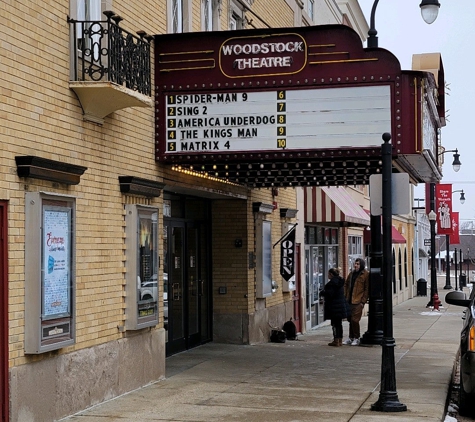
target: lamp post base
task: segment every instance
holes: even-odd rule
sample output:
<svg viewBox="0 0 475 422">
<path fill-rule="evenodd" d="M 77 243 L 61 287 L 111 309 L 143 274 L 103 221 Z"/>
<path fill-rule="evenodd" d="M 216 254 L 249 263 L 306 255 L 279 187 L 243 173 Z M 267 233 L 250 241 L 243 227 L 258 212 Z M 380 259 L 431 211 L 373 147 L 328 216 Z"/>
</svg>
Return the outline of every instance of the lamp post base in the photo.
<svg viewBox="0 0 475 422">
<path fill-rule="evenodd" d="M 446 284 L 444 287 L 445 290 L 450 290 L 454 288 L 450 285 L 450 284 Z"/>
<path fill-rule="evenodd" d="M 384 393 L 380 393 L 380 396 L 377 402 L 371 405 L 371 410 L 375 411 L 388 412 L 400 412 L 407 411 L 407 406 L 399 402 L 398 396 L 396 392 L 386 392 Z"/>
</svg>

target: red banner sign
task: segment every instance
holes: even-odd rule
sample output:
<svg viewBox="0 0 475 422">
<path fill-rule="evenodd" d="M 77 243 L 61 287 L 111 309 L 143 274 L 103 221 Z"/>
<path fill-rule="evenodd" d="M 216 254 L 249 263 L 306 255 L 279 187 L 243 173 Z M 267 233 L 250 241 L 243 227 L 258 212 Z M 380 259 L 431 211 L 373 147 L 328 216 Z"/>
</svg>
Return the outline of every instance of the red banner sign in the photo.
<svg viewBox="0 0 475 422">
<path fill-rule="evenodd" d="M 456 245 L 460 244 L 459 227 L 459 213 L 457 212 L 453 212 L 452 215 L 452 222 L 451 220 L 452 225 L 453 233 L 451 234 L 449 239 L 450 245 Z"/>
<path fill-rule="evenodd" d="M 453 231 L 452 226 L 452 184 L 437 184 L 435 191 L 435 202 L 437 218 L 437 234 L 452 234 Z"/>
</svg>

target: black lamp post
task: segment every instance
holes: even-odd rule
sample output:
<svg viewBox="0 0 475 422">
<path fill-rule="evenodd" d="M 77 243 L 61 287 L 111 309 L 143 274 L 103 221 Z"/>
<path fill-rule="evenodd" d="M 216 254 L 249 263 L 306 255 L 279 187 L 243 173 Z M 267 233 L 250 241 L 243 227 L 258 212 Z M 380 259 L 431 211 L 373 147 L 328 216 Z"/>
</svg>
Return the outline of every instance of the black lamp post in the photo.
<svg viewBox="0 0 475 422">
<path fill-rule="evenodd" d="M 451 283 L 450 270 L 450 235 L 446 234 L 446 284 L 443 289 L 452 289 Z M 454 193 L 461 192 L 460 197 L 460 204 L 464 204 L 465 200 L 464 191 L 462 190 L 456 190 L 451 192 Z M 459 167 L 461 164 L 459 158 L 457 157 Z M 456 155 L 459 156 L 459 154 Z"/>
<path fill-rule="evenodd" d="M 431 288 L 430 299 L 427 307 L 432 306 L 434 302 L 433 300 L 436 293 L 438 295 L 437 282 L 437 278 L 435 256 L 435 242 L 436 232 L 435 228 L 436 222 L 436 214 L 434 210 L 435 206 L 435 184 L 431 182 L 430 187 L 430 207 L 431 211 L 429 212 L 428 217 L 430 225 L 431 255 L 430 253 L 431 267 Z"/>
<path fill-rule="evenodd" d="M 382 349 L 381 384 L 379 398 L 377 402 L 371 405 L 371 409 L 376 411 L 391 412 L 401 412 L 407 410 L 407 406 L 399 402 L 396 386 L 395 365 L 395 359 L 394 355 L 395 341 L 393 335 L 392 290 L 392 188 L 392 144 L 389 142 L 392 136 L 388 133 L 384 133 L 382 137 L 384 141 L 382 147 L 382 251 L 383 307 L 383 326 Z"/>
<path fill-rule="evenodd" d="M 440 6 L 440 3 L 436 0 L 422 0 L 420 5 L 422 18 L 426 23 L 431 24 L 436 20 Z M 375 0 L 372 7 L 370 18 L 370 28 L 368 32 L 367 46 L 370 48 L 378 48 L 378 42 L 377 31 L 375 27 L 375 14 L 376 10 L 379 0 Z"/>
<path fill-rule="evenodd" d="M 450 247 L 450 235 L 446 234 L 446 284 L 443 289 L 452 289 L 451 283 L 450 272 L 450 255 L 449 251 Z"/>
<path fill-rule="evenodd" d="M 388 132 L 383 134 L 382 155 L 382 226 L 383 231 L 382 242 L 382 287 L 382 311 L 383 323 L 381 380 L 381 387 L 378 401 L 371 406 L 371 410 L 387 412 L 396 412 L 407 411 L 407 406 L 399 402 L 396 388 L 395 365 L 394 352 L 395 342 L 393 336 L 392 305 L 392 198 L 392 146 L 390 142 L 391 136 Z M 423 20 L 430 24 L 436 20 L 440 3 L 436 0 L 422 0 L 420 6 Z M 377 32 L 375 26 L 375 13 L 379 0 L 375 0 L 372 7 L 370 19 L 370 29 L 368 33 L 368 48 L 378 48 Z M 374 280 L 381 280 L 376 267 L 373 272 Z M 371 222 L 371 230 L 376 229 L 377 219 L 373 218 Z M 370 278 L 370 289 L 372 288 Z"/>
</svg>

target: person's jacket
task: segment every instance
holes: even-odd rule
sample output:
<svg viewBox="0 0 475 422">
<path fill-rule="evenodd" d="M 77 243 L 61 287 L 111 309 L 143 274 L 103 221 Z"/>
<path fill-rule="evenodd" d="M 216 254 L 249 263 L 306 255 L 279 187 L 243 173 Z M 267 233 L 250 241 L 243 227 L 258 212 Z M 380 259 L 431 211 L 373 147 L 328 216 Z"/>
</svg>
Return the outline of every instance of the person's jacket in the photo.
<svg viewBox="0 0 475 422">
<path fill-rule="evenodd" d="M 358 274 L 355 280 L 351 299 L 350 296 L 351 286 L 351 282 L 354 271 L 350 272 L 348 276 L 345 281 L 344 287 L 344 291 L 345 297 L 350 304 L 364 304 L 367 302 L 369 294 L 369 272 L 363 268 Z"/>
<path fill-rule="evenodd" d="M 344 279 L 339 276 L 333 276 L 324 287 L 324 290 L 320 293 L 325 297 L 324 308 L 324 320 L 336 318 L 346 319 L 350 313 L 348 304 L 345 298 L 343 289 L 344 283 Z"/>
</svg>

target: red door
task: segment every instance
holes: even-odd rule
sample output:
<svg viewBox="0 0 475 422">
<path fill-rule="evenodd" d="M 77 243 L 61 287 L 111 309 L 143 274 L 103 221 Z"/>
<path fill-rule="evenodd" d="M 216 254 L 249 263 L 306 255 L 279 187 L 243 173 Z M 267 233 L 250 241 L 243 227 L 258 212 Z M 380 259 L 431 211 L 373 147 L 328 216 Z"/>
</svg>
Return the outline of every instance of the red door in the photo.
<svg viewBox="0 0 475 422">
<path fill-rule="evenodd" d="M 293 292 L 292 298 L 293 302 L 293 318 L 297 331 L 298 332 L 302 332 L 301 327 L 301 321 L 300 317 L 301 313 L 300 299 L 301 291 L 301 271 L 300 254 L 301 246 L 299 242 L 296 245 L 295 257 L 296 261 L 295 276 L 296 280 L 295 281 L 296 288 Z"/>
<path fill-rule="evenodd" d="M 8 380 L 8 353 L 9 349 L 8 344 L 8 288 L 7 265 L 7 203 L 0 200 L 0 315 L 0 402 L 0 408 L 1 422 L 7 422 L 9 418 L 8 415 L 9 411 L 8 404 L 9 399 Z"/>
</svg>

